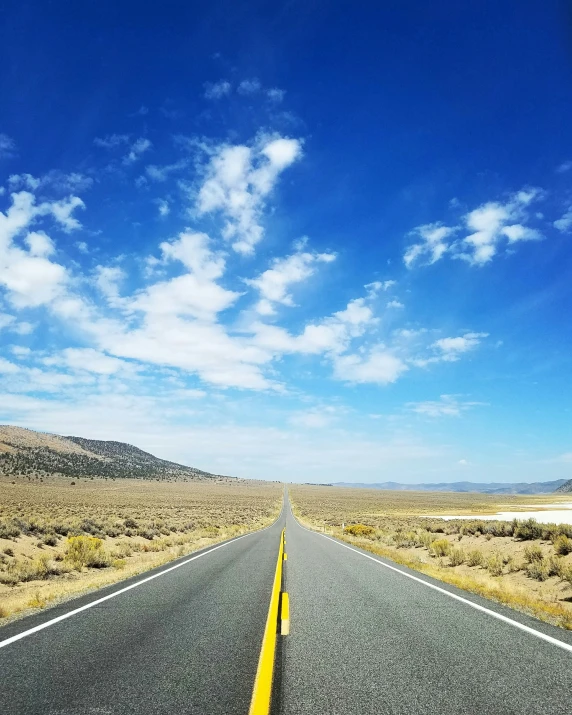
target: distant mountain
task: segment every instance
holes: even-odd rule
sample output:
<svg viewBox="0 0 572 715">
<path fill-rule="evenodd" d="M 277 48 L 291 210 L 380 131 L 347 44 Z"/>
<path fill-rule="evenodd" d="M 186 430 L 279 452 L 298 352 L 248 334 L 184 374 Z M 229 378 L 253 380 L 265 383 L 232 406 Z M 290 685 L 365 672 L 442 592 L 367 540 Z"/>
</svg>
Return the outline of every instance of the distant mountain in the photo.
<svg viewBox="0 0 572 715">
<path fill-rule="evenodd" d="M 566 481 L 560 486 L 556 489 L 556 492 L 561 493 L 572 493 L 572 479 Z"/>
<path fill-rule="evenodd" d="M 64 437 L 11 426 L 0 425 L 0 474 L 32 476 L 64 475 L 72 477 L 100 477 L 121 478 L 194 480 L 201 479 L 213 479 L 217 476 L 195 468 L 160 459 L 132 445 L 115 441 L 100 441 L 71 436 Z"/>
<path fill-rule="evenodd" d="M 404 484 L 396 482 L 387 482 L 374 484 L 337 482 L 334 486 L 354 487 L 387 490 L 428 491 L 473 492 L 492 494 L 546 494 L 555 492 L 572 491 L 572 480 L 561 479 L 547 482 L 523 483 L 484 483 L 462 482 L 426 484 Z"/>
</svg>

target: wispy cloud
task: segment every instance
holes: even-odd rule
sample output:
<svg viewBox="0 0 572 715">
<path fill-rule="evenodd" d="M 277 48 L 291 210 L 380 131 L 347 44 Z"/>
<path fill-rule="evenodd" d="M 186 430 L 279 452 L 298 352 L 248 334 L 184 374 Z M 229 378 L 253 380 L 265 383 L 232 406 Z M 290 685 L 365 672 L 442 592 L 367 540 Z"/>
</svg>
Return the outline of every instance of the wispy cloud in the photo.
<svg viewBox="0 0 572 715">
<path fill-rule="evenodd" d="M 561 218 L 555 221 L 553 226 L 563 233 L 568 233 L 572 231 L 572 207 L 571 205 Z"/>
<path fill-rule="evenodd" d="M 125 165 L 133 164 L 146 152 L 152 147 L 151 141 L 146 138 L 139 138 L 130 146 L 129 151 L 123 158 L 122 163 Z"/>
<path fill-rule="evenodd" d="M 432 418 L 445 417 L 459 417 L 465 412 L 476 406 L 482 406 L 485 404 L 480 402 L 461 400 L 457 395 L 441 395 L 439 400 L 435 401 L 411 402 L 406 405 L 407 409 L 420 415 Z"/>
<path fill-rule="evenodd" d="M 495 201 L 486 203 L 462 216 L 462 226 L 446 226 L 440 223 L 428 224 L 416 228 L 410 235 L 417 236 L 422 240 L 409 246 L 404 253 L 404 264 L 409 268 L 419 265 L 429 265 L 437 262 L 446 255 L 463 260 L 472 265 L 482 266 L 491 261 L 502 245 L 509 246 L 524 241 L 533 241 L 542 240 L 543 236 L 538 229 L 525 225 L 530 218 L 527 209 L 531 203 L 540 199 L 544 193 L 537 188 L 526 188 L 516 193 L 505 203 Z M 466 233 L 465 237 L 455 238 L 462 231 Z"/>
<path fill-rule="evenodd" d="M 213 83 L 207 82 L 204 86 L 205 90 L 204 95 L 206 99 L 213 100 L 218 100 L 225 96 L 229 95 L 232 90 L 232 86 L 230 82 L 226 80 L 220 80 Z"/>
<path fill-rule="evenodd" d="M 4 133 L 0 133 L 0 159 L 5 158 L 10 158 L 14 156 L 16 152 L 16 145 L 14 140 L 10 137 Z"/>
</svg>

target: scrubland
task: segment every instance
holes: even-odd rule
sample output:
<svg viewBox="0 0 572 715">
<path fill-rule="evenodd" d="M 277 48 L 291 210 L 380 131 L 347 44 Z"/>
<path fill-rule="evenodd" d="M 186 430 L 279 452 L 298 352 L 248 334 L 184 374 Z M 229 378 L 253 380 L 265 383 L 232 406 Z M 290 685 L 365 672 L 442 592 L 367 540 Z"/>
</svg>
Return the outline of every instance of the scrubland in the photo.
<svg viewBox="0 0 572 715">
<path fill-rule="evenodd" d="M 445 521 L 427 516 L 440 514 L 494 514 L 501 510 L 520 509 L 525 511 L 547 502 L 570 502 L 570 495 L 517 496 L 431 492 L 403 492 L 327 487 L 291 486 L 289 491 L 294 513 L 307 526 L 324 531 L 355 545 L 461 588 L 495 600 L 567 629 L 572 629 L 572 525 L 540 524 L 532 519 L 507 521 L 475 519 Z"/>
<path fill-rule="evenodd" d="M 125 479 L 113 481 L 101 479 L 77 480 L 73 484 L 66 478 L 45 479 L 42 483 L 14 483 L 9 478 L 0 478 L 0 623 L 34 608 L 41 608 L 82 592 L 121 580 L 213 543 L 269 525 L 279 513 L 282 501 L 282 486 L 276 483 L 230 480 L 170 483 Z"/>
</svg>

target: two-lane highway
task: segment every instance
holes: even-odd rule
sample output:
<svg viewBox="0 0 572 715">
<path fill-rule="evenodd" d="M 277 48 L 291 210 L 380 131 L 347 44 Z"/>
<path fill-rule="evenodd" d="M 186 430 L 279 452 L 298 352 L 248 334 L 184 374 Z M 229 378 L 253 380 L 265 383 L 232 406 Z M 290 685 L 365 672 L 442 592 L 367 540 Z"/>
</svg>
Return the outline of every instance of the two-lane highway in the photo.
<svg viewBox="0 0 572 715">
<path fill-rule="evenodd" d="M 283 513 L 272 527 L 185 558 L 137 578 L 0 628 L 0 709 L 8 715 L 110 715 L 183 714 L 248 715 L 257 671 L 266 672 L 258 666 L 274 580 L 279 583 L 281 531 L 286 528 L 283 586 L 290 599 L 290 634 L 278 637 L 272 713 L 287 715 L 569 715 L 572 711 L 572 634 L 542 623 L 306 529 L 294 519 L 287 501 Z M 33 633 L 34 628 L 69 615 Z"/>
</svg>

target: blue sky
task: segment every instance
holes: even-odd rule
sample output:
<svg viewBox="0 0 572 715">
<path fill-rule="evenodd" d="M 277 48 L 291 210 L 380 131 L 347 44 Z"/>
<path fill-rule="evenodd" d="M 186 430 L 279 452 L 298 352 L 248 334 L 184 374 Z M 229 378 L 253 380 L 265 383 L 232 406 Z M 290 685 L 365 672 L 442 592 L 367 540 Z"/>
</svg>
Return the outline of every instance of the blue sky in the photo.
<svg viewBox="0 0 572 715">
<path fill-rule="evenodd" d="M 572 477 L 571 389 L 572 167 L 572 18 L 564 3 L 453 3 L 245 2 L 135 4 L 123 1 L 91 3 L 6 2 L 0 25 L 0 421 L 57 433 L 128 441 L 162 456 L 220 473 L 297 481 L 530 481 Z"/>
</svg>

